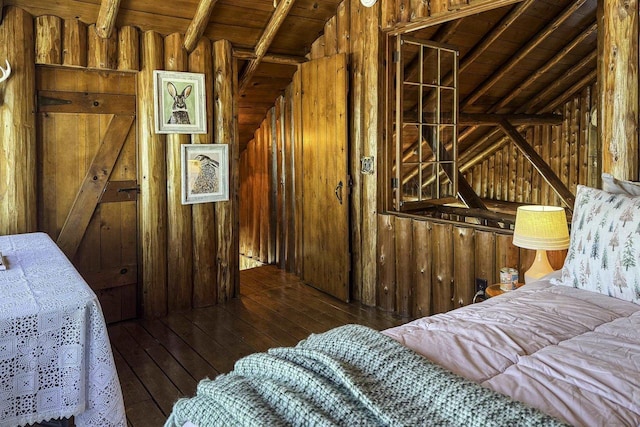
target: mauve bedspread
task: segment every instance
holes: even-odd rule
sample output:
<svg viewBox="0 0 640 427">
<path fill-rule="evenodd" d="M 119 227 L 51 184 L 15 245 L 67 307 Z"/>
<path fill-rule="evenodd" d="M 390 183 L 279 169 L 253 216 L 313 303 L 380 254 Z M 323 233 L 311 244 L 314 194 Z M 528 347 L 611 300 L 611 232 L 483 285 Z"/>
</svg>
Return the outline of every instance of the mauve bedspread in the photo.
<svg viewBox="0 0 640 427">
<path fill-rule="evenodd" d="M 482 303 L 471 305 L 454 311 L 420 319 L 383 332 L 419 353 L 460 375 L 540 409 L 548 414 L 578 426 L 640 426 L 640 306 L 635 304 L 598 294 L 563 286 L 554 286 L 544 279 Z"/>
</svg>

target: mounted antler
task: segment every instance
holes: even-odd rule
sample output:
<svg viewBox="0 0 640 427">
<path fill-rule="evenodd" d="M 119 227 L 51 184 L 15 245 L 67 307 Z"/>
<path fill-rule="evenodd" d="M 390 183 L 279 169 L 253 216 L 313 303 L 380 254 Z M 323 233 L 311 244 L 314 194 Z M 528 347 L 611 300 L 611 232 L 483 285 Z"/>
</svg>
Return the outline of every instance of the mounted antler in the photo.
<svg viewBox="0 0 640 427">
<path fill-rule="evenodd" d="M 6 69 L 1 67 L 0 68 L 1 73 L 2 71 L 2 75 L 0 78 L 0 82 L 2 82 L 8 79 L 11 73 L 11 67 L 7 59 L 6 62 Z"/>
</svg>

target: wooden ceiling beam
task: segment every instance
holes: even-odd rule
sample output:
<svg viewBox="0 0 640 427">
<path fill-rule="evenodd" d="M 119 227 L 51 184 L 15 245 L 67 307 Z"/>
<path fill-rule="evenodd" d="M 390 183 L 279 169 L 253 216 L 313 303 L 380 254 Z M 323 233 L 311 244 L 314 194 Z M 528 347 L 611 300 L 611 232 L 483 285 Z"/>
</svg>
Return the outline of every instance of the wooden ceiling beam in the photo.
<svg viewBox="0 0 640 427">
<path fill-rule="evenodd" d="M 256 71 L 277 33 L 292 7 L 295 1 L 296 0 L 281 0 L 277 6 L 266 27 L 265 30 L 256 44 L 255 51 L 256 58 L 250 61 L 246 66 L 240 81 L 239 86 L 240 92 L 244 91 Z"/>
<path fill-rule="evenodd" d="M 473 92 L 461 105 L 461 109 L 465 108 L 474 103 L 497 83 L 525 58 L 560 26 L 567 20 L 582 6 L 586 3 L 586 0 L 577 0 L 566 8 L 551 22 L 548 24 L 529 41 L 525 45 L 518 49 L 518 52 L 513 56 L 504 64 L 500 66 L 498 71 L 494 73 L 477 88 Z"/>
<path fill-rule="evenodd" d="M 298 65 L 303 63 L 308 62 L 308 59 L 302 56 L 287 55 L 269 54 L 265 54 L 262 59 L 262 62 L 278 64 L 285 65 Z M 254 51 L 249 49 L 238 48 L 234 48 L 233 52 L 233 56 L 238 59 L 250 61 L 256 59 L 257 57 Z"/>
<path fill-rule="evenodd" d="M 212 12 L 217 0 L 200 0 L 194 16 L 189 25 L 186 32 L 183 45 L 186 51 L 190 53 L 194 50 L 198 42 L 202 36 L 209 22 Z"/>
<path fill-rule="evenodd" d="M 516 128 L 505 120 L 500 123 L 500 127 L 510 138 L 525 157 L 535 168 L 555 192 L 567 206 L 569 210 L 573 211 L 575 201 L 575 197 L 572 193 L 552 169 L 527 141 Z"/>
<path fill-rule="evenodd" d="M 102 0 L 95 26 L 95 30 L 99 37 L 106 39 L 110 38 L 114 27 L 120 4 L 120 0 Z"/>
<path fill-rule="evenodd" d="M 506 120 L 515 125 L 557 125 L 562 123 L 563 118 L 561 115 L 553 114 L 487 114 L 479 113 L 475 114 L 463 113 L 459 113 L 459 125 L 475 125 L 480 126 L 493 125 L 497 125 Z"/>
<path fill-rule="evenodd" d="M 561 49 L 558 53 L 540 68 L 530 75 L 526 80 L 519 84 L 516 88 L 512 90 L 510 94 L 501 100 L 490 109 L 489 112 L 495 112 L 503 108 L 523 91 L 528 88 L 544 75 L 552 68 L 561 62 L 572 50 L 583 42 L 592 34 L 597 30 L 597 22 L 594 22 L 593 24 Z"/>
<path fill-rule="evenodd" d="M 399 23 L 389 30 L 388 35 L 395 36 L 405 33 L 411 32 L 441 24 L 451 21 L 503 7 L 522 2 L 524 0 L 478 0 L 466 6 L 462 6 L 458 9 L 454 11 L 448 11 L 441 13 L 416 21 Z"/>
</svg>

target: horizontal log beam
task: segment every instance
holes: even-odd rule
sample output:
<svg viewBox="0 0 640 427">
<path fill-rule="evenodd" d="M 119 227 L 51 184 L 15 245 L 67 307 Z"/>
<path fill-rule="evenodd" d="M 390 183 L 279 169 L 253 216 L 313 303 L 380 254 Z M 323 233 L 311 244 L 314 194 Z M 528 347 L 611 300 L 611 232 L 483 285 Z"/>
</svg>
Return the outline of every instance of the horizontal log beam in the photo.
<svg viewBox="0 0 640 427">
<path fill-rule="evenodd" d="M 406 33 L 441 24 L 473 15 L 518 3 L 524 0 L 477 0 L 469 5 L 461 7 L 457 10 L 443 12 L 417 21 L 400 23 L 394 26 L 390 29 L 385 29 L 388 34 L 395 36 Z"/>
<path fill-rule="evenodd" d="M 474 125 L 478 126 L 491 125 L 498 125 L 505 120 L 514 125 L 558 125 L 562 124 L 563 116 L 554 114 L 477 114 L 459 113 L 459 125 Z"/>
<path fill-rule="evenodd" d="M 516 128 L 505 120 L 499 124 L 501 129 L 510 137 L 516 146 L 522 153 L 525 157 L 536 169 L 545 180 L 566 205 L 570 211 L 573 211 L 575 201 L 575 197 L 567 187 L 560 179 L 551 168 L 527 141 Z"/>
<path fill-rule="evenodd" d="M 262 62 L 286 65 L 298 65 L 303 63 L 308 62 L 308 59 L 302 56 L 287 55 L 271 54 L 265 54 L 262 58 Z M 236 59 L 245 60 L 251 61 L 256 59 L 257 57 L 254 51 L 249 49 L 239 48 L 233 48 L 233 55 Z"/>
</svg>

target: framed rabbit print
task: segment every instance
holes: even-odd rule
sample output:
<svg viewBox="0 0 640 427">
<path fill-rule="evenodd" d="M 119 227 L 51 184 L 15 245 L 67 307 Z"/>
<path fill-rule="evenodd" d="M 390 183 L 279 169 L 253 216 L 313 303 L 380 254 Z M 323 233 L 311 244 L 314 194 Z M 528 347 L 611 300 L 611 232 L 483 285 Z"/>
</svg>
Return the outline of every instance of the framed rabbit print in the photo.
<svg viewBox="0 0 640 427">
<path fill-rule="evenodd" d="M 188 204 L 227 201 L 229 197 L 228 144 L 182 144 L 181 149 L 182 185 L 182 204 Z"/>
<path fill-rule="evenodd" d="M 155 132 L 164 134 L 171 133 L 199 134 L 207 132 L 206 113 L 205 75 L 198 73 L 178 72 L 154 70 L 154 94 L 155 116 Z"/>
</svg>

